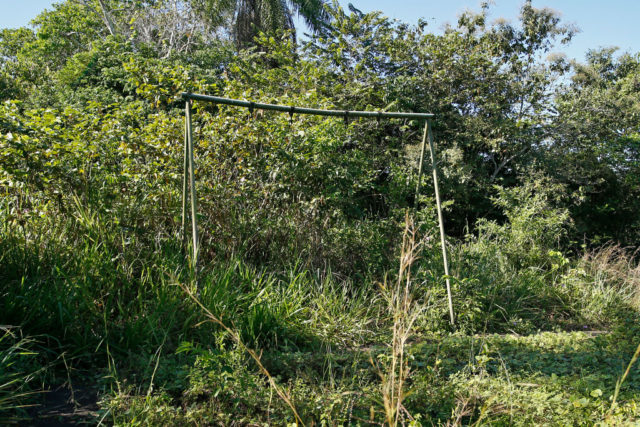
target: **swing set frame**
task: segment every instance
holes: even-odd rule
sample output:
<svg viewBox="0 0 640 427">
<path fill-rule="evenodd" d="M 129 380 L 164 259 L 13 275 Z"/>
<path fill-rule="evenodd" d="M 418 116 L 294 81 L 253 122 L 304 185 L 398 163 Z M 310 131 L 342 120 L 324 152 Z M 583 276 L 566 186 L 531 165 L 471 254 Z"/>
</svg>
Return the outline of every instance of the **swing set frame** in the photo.
<svg viewBox="0 0 640 427">
<path fill-rule="evenodd" d="M 435 115 L 430 113 L 417 113 L 370 111 L 328 110 L 269 104 L 184 92 L 180 95 L 185 102 L 185 119 L 183 169 L 182 209 L 182 219 L 181 226 L 183 245 L 187 243 L 187 206 L 190 193 L 191 195 L 190 211 L 192 234 L 192 263 L 193 271 L 197 274 L 199 243 L 197 220 L 197 200 L 195 184 L 194 147 L 191 114 L 191 108 L 193 101 L 202 101 L 217 104 L 248 108 L 250 112 L 256 109 L 267 110 L 288 113 L 292 118 L 294 114 L 302 114 L 335 117 L 340 117 L 347 121 L 351 118 L 373 118 L 377 120 L 399 118 L 425 120 L 420 156 L 415 194 L 415 204 L 419 202 L 424 159 L 427 142 L 429 147 L 439 226 L 450 318 L 450 323 L 454 324 L 454 315 L 449 274 L 449 269 L 438 180 L 438 173 L 435 152 L 435 147 L 431 122 Z"/>
</svg>

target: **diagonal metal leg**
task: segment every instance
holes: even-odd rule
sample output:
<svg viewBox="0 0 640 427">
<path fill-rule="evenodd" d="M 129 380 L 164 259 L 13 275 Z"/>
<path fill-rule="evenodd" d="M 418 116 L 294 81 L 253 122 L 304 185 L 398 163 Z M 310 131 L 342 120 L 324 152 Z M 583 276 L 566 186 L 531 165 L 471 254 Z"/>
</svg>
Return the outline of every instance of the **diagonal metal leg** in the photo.
<svg viewBox="0 0 640 427">
<path fill-rule="evenodd" d="M 435 145 L 434 145 L 432 129 L 430 120 L 427 120 L 425 131 L 427 133 L 430 150 L 430 157 L 431 157 L 434 186 L 436 200 L 440 234 L 444 266 L 444 270 L 446 277 L 446 283 L 450 320 L 451 324 L 454 325 L 455 320 L 454 315 L 450 282 L 449 277 L 449 269 L 446 245 L 442 211 L 439 191 L 438 178 L 437 164 L 435 156 Z M 424 147 L 424 140 L 423 142 L 423 149 Z"/>
</svg>

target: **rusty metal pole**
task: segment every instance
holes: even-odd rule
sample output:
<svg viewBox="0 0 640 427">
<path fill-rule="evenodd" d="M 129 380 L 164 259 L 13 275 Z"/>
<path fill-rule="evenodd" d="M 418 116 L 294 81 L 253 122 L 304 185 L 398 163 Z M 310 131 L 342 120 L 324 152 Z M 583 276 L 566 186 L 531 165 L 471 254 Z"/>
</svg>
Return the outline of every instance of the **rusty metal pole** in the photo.
<svg viewBox="0 0 640 427">
<path fill-rule="evenodd" d="M 433 134 L 430 120 L 427 120 L 426 128 L 425 129 L 428 135 L 428 139 L 430 150 L 430 154 L 432 165 L 432 169 L 434 185 L 434 189 L 436 200 L 439 225 L 442 250 L 443 258 L 444 270 L 446 277 L 446 285 L 448 300 L 448 304 L 451 324 L 454 325 L 455 321 L 454 313 L 453 309 L 452 296 L 449 275 L 449 269 L 446 245 L 442 211 L 439 191 L 437 165 L 435 153 L 435 147 L 433 139 Z"/>
</svg>

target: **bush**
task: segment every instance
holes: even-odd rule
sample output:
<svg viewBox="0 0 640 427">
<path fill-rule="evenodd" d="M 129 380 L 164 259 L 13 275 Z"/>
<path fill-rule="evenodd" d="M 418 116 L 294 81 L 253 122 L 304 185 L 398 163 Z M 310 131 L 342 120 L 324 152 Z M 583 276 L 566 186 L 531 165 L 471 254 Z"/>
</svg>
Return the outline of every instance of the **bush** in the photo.
<svg viewBox="0 0 640 427">
<path fill-rule="evenodd" d="M 501 209 L 505 217 L 505 222 L 479 220 L 477 235 L 469 235 L 464 244 L 454 249 L 453 260 L 454 275 L 463 279 L 456 287 L 461 326 L 470 330 L 509 331 L 528 333 L 540 328 L 546 329 L 568 320 L 574 313 L 566 309 L 571 294 L 556 281 L 568 267 L 568 261 L 559 250 L 570 223 L 567 209 L 554 207 L 561 189 L 545 178 L 528 181 L 523 186 L 506 189 L 498 187 L 494 203 L 496 207 Z"/>
</svg>

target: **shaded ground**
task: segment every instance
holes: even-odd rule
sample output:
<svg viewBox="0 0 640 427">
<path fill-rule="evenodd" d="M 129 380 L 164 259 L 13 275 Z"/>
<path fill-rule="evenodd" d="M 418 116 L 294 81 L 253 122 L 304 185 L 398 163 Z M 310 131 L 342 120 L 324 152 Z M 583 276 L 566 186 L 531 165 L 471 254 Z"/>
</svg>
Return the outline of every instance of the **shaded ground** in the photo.
<svg viewBox="0 0 640 427">
<path fill-rule="evenodd" d="M 91 425 L 95 424 L 98 415 L 97 390 L 90 386 L 76 386 L 72 389 L 67 386 L 61 386 L 52 390 L 43 393 L 41 402 L 30 411 L 31 420 L 23 423 L 20 425 L 30 426 L 47 427 L 80 425 Z"/>
</svg>

